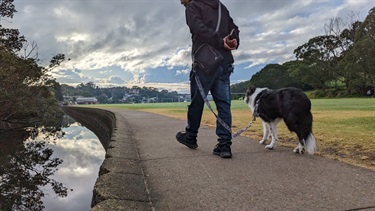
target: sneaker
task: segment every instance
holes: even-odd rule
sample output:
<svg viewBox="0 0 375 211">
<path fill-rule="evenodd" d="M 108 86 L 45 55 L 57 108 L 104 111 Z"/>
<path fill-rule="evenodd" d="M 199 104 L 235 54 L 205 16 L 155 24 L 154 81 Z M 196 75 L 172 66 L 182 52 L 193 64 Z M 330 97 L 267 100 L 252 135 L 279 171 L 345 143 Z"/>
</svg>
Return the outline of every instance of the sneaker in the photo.
<svg viewBox="0 0 375 211">
<path fill-rule="evenodd" d="M 231 148 L 229 145 L 225 145 L 219 146 L 221 145 L 217 144 L 214 149 L 213 152 L 214 155 L 218 155 L 223 158 L 230 158 L 232 157 Z"/>
<path fill-rule="evenodd" d="M 192 149 L 196 149 L 198 147 L 197 142 L 197 140 L 195 139 L 188 139 L 185 132 L 179 132 L 176 134 L 176 138 L 179 143 L 183 144 L 189 148 Z"/>
</svg>

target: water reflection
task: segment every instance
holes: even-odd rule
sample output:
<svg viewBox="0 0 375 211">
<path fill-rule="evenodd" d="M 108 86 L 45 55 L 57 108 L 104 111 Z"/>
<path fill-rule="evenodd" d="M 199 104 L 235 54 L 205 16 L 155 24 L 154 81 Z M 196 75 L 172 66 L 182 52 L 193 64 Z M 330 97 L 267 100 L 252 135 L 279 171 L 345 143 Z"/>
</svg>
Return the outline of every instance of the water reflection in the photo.
<svg viewBox="0 0 375 211">
<path fill-rule="evenodd" d="M 49 147 L 54 150 L 54 156 L 61 158 L 64 162 L 60 165 L 58 170 L 53 177 L 57 180 L 72 187 L 74 191 L 68 194 L 68 196 L 64 198 L 55 198 L 55 197 L 51 190 L 45 200 L 46 210 L 89 210 L 90 208 L 94 185 L 98 176 L 99 168 L 105 157 L 105 151 L 95 134 L 86 128 L 77 123 L 72 123 L 69 128 L 64 128 L 63 130 L 65 134 L 63 138 L 56 142 L 56 144 L 49 144 Z"/>
<path fill-rule="evenodd" d="M 105 156 L 105 152 L 100 142 L 93 132 L 68 118 L 63 121 L 63 127 L 59 129 L 46 130 L 45 128 L 41 129 L 25 131 L 14 131 L 0 134 L 0 210 L 89 210 L 92 197 L 92 191 L 96 180 L 98 176 L 99 168 L 103 161 Z"/>
</svg>

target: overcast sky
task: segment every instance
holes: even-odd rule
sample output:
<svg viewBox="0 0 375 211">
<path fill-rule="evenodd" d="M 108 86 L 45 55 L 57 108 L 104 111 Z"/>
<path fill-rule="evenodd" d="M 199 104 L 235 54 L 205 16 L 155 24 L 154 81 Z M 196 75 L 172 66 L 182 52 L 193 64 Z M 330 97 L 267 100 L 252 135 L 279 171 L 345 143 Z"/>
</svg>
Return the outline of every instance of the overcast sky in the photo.
<svg viewBox="0 0 375 211">
<path fill-rule="evenodd" d="M 180 4 L 180 0 L 15 0 L 15 6 L 18 11 L 12 20 L 0 20 L 3 27 L 16 28 L 31 42 L 36 42 L 39 48 L 39 57 L 46 65 L 54 54 L 61 53 L 72 59 L 53 71 L 53 76 L 61 83 L 75 86 L 80 83 L 86 83 L 90 81 L 101 87 L 112 86 L 148 86 L 182 92 L 188 92 L 189 81 L 191 40 L 189 31 L 185 21 L 184 12 L 185 8 Z M 347 19 L 350 14 L 355 13 L 358 20 L 363 21 L 371 8 L 375 6 L 375 0 L 222 0 L 229 10 L 235 22 L 239 26 L 241 42 L 239 49 L 233 52 L 235 59 L 235 71 L 231 78 L 232 84 L 251 79 L 252 75 L 269 63 L 282 63 L 286 61 L 294 60 L 293 50 L 305 43 L 312 37 L 325 34 L 324 25 L 332 18 L 339 17 Z"/>
</svg>

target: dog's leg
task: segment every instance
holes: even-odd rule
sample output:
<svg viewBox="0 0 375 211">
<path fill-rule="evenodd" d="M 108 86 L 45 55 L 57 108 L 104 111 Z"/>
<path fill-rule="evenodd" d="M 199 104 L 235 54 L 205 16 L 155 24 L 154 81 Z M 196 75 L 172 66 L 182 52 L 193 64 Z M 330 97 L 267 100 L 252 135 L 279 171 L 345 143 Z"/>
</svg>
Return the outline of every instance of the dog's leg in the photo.
<svg viewBox="0 0 375 211">
<path fill-rule="evenodd" d="M 275 119 L 273 122 L 269 123 L 269 130 L 271 134 L 272 140 L 270 144 L 265 147 L 267 149 L 274 149 L 274 148 L 276 145 L 278 138 L 278 133 L 277 126 L 281 119 Z"/>
<path fill-rule="evenodd" d="M 292 151 L 295 153 L 304 154 L 305 150 L 302 144 L 300 142 L 295 149 Z"/>
<path fill-rule="evenodd" d="M 277 133 L 278 133 L 277 129 L 277 125 L 280 120 L 276 120 L 274 121 L 269 124 L 270 128 L 271 135 L 272 139 L 271 143 L 264 148 L 269 149 L 274 149 L 275 145 L 276 147 L 277 138 L 278 140 Z"/>
<path fill-rule="evenodd" d="M 267 140 L 270 134 L 270 128 L 269 123 L 262 121 L 263 129 L 263 137 L 261 141 L 259 141 L 259 144 L 265 144 L 265 143 Z"/>
</svg>

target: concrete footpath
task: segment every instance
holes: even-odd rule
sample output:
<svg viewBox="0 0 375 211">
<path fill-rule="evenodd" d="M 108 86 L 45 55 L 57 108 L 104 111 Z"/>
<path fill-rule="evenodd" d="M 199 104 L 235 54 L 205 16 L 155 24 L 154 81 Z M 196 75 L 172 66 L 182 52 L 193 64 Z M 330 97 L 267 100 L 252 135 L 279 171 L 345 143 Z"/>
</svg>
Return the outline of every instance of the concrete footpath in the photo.
<svg viewBox="0 0 375 211">
<path fill-rule="evenodd" d="M 195 150 L 190 149 L 176 141 L 175 134 L 186 126 L 185 121 L 148 113 L 128 110 L 110 109 L 116 116 L 117 126 L 113 140 L 107 150 L 107 158 L 101 170 L 106 172 L 98 180 L 95 188 L 96 194 L 102 197 L 92 210 L 169 210 L 173 211 L 190 210 L 231 210 L 235 211 L 246 210 L 353 210 L 375 210 L 375 172 L 318 156 L 314 156 L 294 154 L 291 149 L 278 146 L 275 150 L 267 150 L 257 142 L 245 137 L 239 137 L 233 140 L 232 151 L 233 159 L 224 159 L 211 153 L 217 141 L 214 129 L 202 126 L 199 133 L 198 142 L 199 147 Z"/>
</svg>

